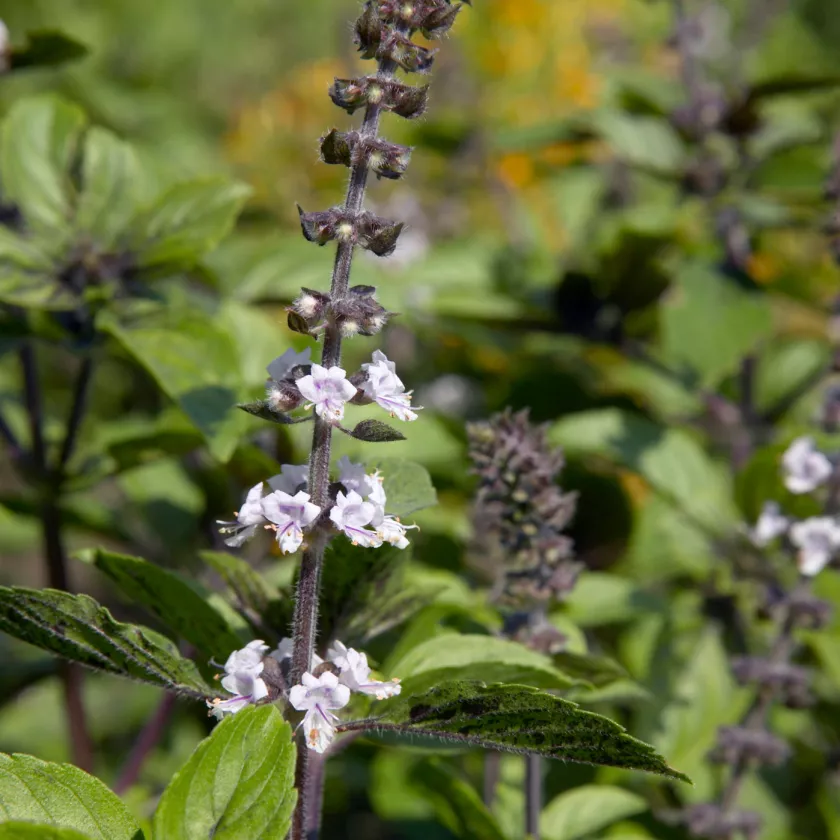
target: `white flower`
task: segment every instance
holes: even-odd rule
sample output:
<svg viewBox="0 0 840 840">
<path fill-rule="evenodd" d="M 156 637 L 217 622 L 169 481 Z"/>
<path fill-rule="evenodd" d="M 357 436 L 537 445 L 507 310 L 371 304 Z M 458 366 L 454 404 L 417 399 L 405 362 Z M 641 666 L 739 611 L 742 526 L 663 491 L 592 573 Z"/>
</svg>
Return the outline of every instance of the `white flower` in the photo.
<svg viewBox="0 0 840 840">
<path fill-rule="evenodd" d="M 231 653 L 226 662 L 224 668 L 226 675 L 221 681 L 222 687 L 234 696 L 226 700 L 218 698 L 207 702 L 211 715 L 220 720 L 225 714 L 233 714 L 250 704 L 255 703 L 268 696 L 268 687 L 260 676 L 264 670 L 263 655 L 269 648 L 262 640 L 254 640 L 244 648 Z"/>
<path fill-rule="evenodd" d="M 798 494 L 810 492 L 828 480 L 832 472 L 832 464 L 826 456 L 815 448 L 813 439 L 809 437 L 802 437 L 794 440 L 782 457 L 782 464 L 785 485 L 790 492 Z"/>
<path fill-rule="evenodd" d="M 225 673 L 229 675 L 242 671 L 253 670 L 259 667 L 260 670 L 255 672 L 260 674 L 262 667 L 262 660 L 265 653 L 270 648 L 261 640 L 255 640 L 247 644 L 245 648 L 232 652 L 228 658 L 224 666 Z"/>
<path fill-rule="evenodd" d="M 278 381 L 284 379 L 291 371 L 295 367 L 301 365 L 308 365 L 311 361 L 311 349 L 307 348 L 300 352 L 296 352 L 294 349 L 290 348 L 268 365 L 267 372 L 271 378 Z"/>
<path fill-rule="evenodd" d="M 367 374 L 367 379 L 361 386 L 363 393 L 387 411 L 392 416 L 404 421 L 412 421 L 417 419 L 417 415 L 411 409 L 411 392 L 406 392 L 403 384 L 397 375 L 395 369 L 395 363 L 391 361 L 381 351 L 377 350 L 372 354 L 373 362 L 361 365 Z M 419 410 L 421 406 L 414 407 Z"/>
<path fill-rule="evenodd" d="M 751 540 L 756 547 L 764 547 L 787 531 L 791 521 L 781 513 L 779 504 L 775 502 L 766 502 L 754 528 L 748 532 Z"/>
<path fill-rule="evenodd" d="M 337 463 L 337 467 L 339 472 L 339 482 L 344 486 L 347 491 L 354 491 L 364 497 L 373 491 L 376 482 L 373 475 L 366 474 L 364 465 L 352 462 L 347 456 L 343 456 Z"/>
<path fill-rule="evenodd" d="M 340 677 L 340 682 L 351 690 L 361 693 L 374 696 L 378 699 L 385 699 L 399 694 L 401 690 L 398 679 L 385 682 L 370 679 L 370 668 L 368 664 L 366 654 L 347 647 L 337 640 L 327 653 L 327 658 L 337 666 L 341 672 Z"/>
<path fill-rule="evenodd" d="M 419 527 L 415 525 L 406 526 L 401 523 L 398 518 L 391 516 L 384 516 L 380 522 L 375 525 L 378 536 L 385 542 L 389 543 L 399 549 L 404 549 L 409 546 L 409 541 L 405 536 L 405 532 L 410 529 L 415 529 Z"/>
<path fill-rule="evenodd" d="M 351 491 L 346 495 L 340 490 L 337 495 L 336 502 L 329 514 L 337 529 L 343 532 L 351 541 L 354 545 L 359 544 L 366 547 L 378 547 L 383 542 L 375 531 L 364 528 L 374 519 L 377 509 L 373 503 L 366 501 L 355 491 Z"/>
<path fill-rule="evenodd" d="M 308 464 L 300 465 L 292 465 L 282 464 L 280 474 L 269 478 L 267 482 L 272 491 L 280 491 L 291 495 L 297 492 L 299 487 L 308 483 L 309 468 Z"/>
<path fill-rule="evenodd" d="M 309 375 L 297 380 L 297 385 L 300 392 L 314 407 L 319 416 L 332 420 L 342 420 L 344 413 L 344 404 L 354 397 L 357 390 L 353 384 L 346 379 L 346 373 L 342 368 L 335 366 L 327 369 L 317 364 L 313 364 Z"/>
<path fill-rule="evenodd" d="M 239 547 L 256 533 L 257 527 L 265 521 L 261 504 L 263 488 L 263 483 L 261 482 L 250 489 L 242 506 L 236 514 L 237 520 L 232 522 L 217 520 L 220 533 L 224 535 L 231 534 L 224 541 L 229 547 Z"/>
<path fill-rule="evenodd" d="M 790 537 L 793 544 L 799 548 L 798 563 L 799 569 L 802 574 L 808 576 L 813 576 L 819 573 L 830 561 L 835 552 L 840 548 L 840 522 L 830 517 L 814 517 L 795 524 L 790 528 Z"/>
<path fill-rule="evenodd" d="M 339 719 L 333 712 L 346 706 L 350 698 L 350 690 L 347 686 L 339 684 L 339 678 L 327 670 L 317 678 L 308 672 L 302 675 L 301 684 L 292 687 L 289 694 L 289 701 L 295 709 L 306 712 L 302 725 L 306 736 L 307 746 L 318 753 L 323 753 L 334 736 L 334 723 Z"/>
<path fill-rule="evenodd" d="M 303 528 L 313 523 L 320 513 L 320 507 L 311 503 L 309 494 L 301 491 L 293 495 L 280 491 L 275 491 L 262 499 L 263 515 L 273 524 L 272 528 L 276 531 L 276 539 L 283 553 L 294 553 L 300 546 L 303 539 Z"/>
</svg>

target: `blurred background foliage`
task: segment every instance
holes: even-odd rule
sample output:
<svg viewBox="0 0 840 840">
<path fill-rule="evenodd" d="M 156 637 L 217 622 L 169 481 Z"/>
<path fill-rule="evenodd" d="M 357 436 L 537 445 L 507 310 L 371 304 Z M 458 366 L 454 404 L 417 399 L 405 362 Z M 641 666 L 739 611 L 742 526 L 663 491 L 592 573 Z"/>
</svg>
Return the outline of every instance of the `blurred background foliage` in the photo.
<svg viewBox="0 0 840 840">
<path fill-rule="evenodd" d="M 441 504 L 421 514 L 411 575 L 441 592 L 410 629 L 414 639 L 460 630 L 491 633 L 482 569 L 471 557 L 465 424 L 508 406 L 527 407 L 568 455 L 563 486 L 580 494 L 572 535 L 587 570 L 570 599 L 552 617 L 571 647 L 614 656 L 629 675 L 617 689 L 584 702 L 619 719 L 695 780 L 696 788 L 679 792 L 638 775 L 555 764 L 546 771 L 549 800 L 579 784 L 612 783 L 635 795 L 616 802 L 611 820 L 549 830 L 546 837 L 684 837 L 683 830 L 655 817 L 682 801 L 702 801 L 714 793 L 715 773 L 704 761 L 718 725 L 734 721 L 746 700 L 727 675 L 726 656 L 767 634 L 739 572 L 754 560 L 738 541 L 739 528 L 771 497 L 809 512 L 781 489 L 776 470 L 783 445 L 819 420 L 840 337 L 835 305 L 839 287 L 825 186 L 834 162 L 833 134 L 840 126 L 840 20 L 832 0 L 693 3 L 705 22 L 697 53 L 728 102 L 723 128 L 702 145 L 673 116 L 686 101 L 670 3 L 639 0 L 478 0 L 441 51 L 433 76 L 432 109 L 420 122 L 386 121 L 385 136 L 417 147 L 407 180 L 372 187 L 370 205 L 410 224 L 393 258 L 358 257 L 353 282 L 376 285 L 383 305 L 402 314 L 381 337 L 425 411 L 387 455 L 421 461 L 433 475 Z M 0 13 L 17 43 L 32 29 L 57 28 L 89 47 L 88 57 L 64 67 L 10 75 L 0 85 L 1 111 L 34 92 L 57 92 L 138 149 L 146 194 L 187 179 L 214 174 L 245 182 L 253 190 L 235 232 L 185 277 L 161 279 L 158 294 L 178 312 L 212 326 L 197 341 L 193 369 L 213 368 L 235 399 L 260 397 L 267 362 L 301 340 L 285 327 L 284 307 L 301 287 L 325 287 L 333 257 L 300 238 L 295 201 L 310 211 L 340 203 L 346 172 L 318 163 L 316 140 L 331 127 L 353 124 L 325 96 L 331 78 L 360 72 L 349 36 L 355 0 L 251 0 L 170 0 L 153 6 L 133 0 L 0 0 Z M 99 543 L 204 575 L 197 551 L 218 545 L 212 522 L 236 509 L 244 488 L 307 455 L 308 427 L 264 427 L 247 416 L 228 418 L 224 433 L 198 425 L 123 340 L 116 341 L 96 372 L 91 411 L 77 452 L 78 476 L 64 505 L 72 549 Z M 457 774 L 481 789 L 482 756 L 420 749 L 403 752 L 359 742 L 329 765 L 326 836 L 384 838 L 472 836 L 451 813 Z M 804 640 L 810 664 L 821 667 L 815 711 L 775 711 L 773 723 L 797 748 L 790 764 L 752 779 L 743 798 L 768 820 L 763 838 L 840 838 L 840 730 L 840 622 Z M 53 664 L 32 649 L 3 641 L 0 748 L 60 761 L 69 757 Z M 136 734 L 157 703 L 155 690 L 93 676 L 85 682 L 100 776 L 112 783 Z M 44 585 L 38 530 L 30 499 L 11 469 L 0 469 L 0 547 L 3 583 Z M 202 711 L 184 703 L 128 797 L 141 815 L 208 728 Z M 72 352 L 46 337 L 41 352 L 49 417 L 63 417 L 70 399 Z M 521 760 L 505 756 L 496 797 L 500 822 L 510 838 L 521 837 Z M 95 570 L 77 561 L 71 569 L 74 586 L 107 602 L 119 618 L 153 621 L 117 597 Z M 15 424 L 24 427 L 10 327 L 0 350 L 0 400 Z M 730 174 L 711 197 L 698 190 L 710 150 Z M 817 587 L 840 608 L 840 585 L 830 572 Z M 348 349 L 348 368 L 361 362 L 371 346 L 355 341 Z M 364 455 L 364 444 L 345 439 L 338 453 Z M 840 435 L 828 429 L 819 442 L 838 447 Z M 735 618 L 735 597 L 747 604 L 746 619 Z M 277 563 L 277 583 L 288 581 L 289 565 Z M 371 654 L 385 658 L 387 638 Z"/>
</svg>

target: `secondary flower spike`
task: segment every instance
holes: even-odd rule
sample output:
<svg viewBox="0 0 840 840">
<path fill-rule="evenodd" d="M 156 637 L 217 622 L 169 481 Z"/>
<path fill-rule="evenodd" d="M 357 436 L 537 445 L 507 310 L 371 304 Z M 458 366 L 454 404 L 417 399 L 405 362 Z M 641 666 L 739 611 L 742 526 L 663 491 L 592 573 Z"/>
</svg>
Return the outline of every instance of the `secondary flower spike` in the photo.
<svg viewBox="0 0 840 840">
<path fill-rule="evenodd" d="M 340 421 L 344 415 L 344 405 L 356 395 L 356 387 L 346 379 L 346 372 L 341 368 L 334 366 L 328 369 L 318 364 L 313 364 L 309 375 L 303 377 L 297 381 L 297 386 L 301 394 L 314 407 L 317 414 L 325 419 L 332 421 Z"/>
</svg>

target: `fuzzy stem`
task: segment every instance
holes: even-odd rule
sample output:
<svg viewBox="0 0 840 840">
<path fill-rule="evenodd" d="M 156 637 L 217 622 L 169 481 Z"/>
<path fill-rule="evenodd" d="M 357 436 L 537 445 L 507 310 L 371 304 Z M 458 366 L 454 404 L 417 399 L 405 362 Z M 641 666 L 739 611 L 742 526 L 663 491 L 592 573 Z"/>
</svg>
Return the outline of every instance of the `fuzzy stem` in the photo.
<svg viewBox="0 0 840 840">
<path fill-rule="evenodd" d="M 174 693 L 166 693 L 153 714 L 142 729 L 113 787 L 115 794 L 121 795 L 135 784 L 144 765 L 149 755 L 161 740 L 174 710 L 177 697 Z"/>
<path fill-rule="evenodd" d="M 526 765 L 525 791 L 526 797 L 525 828 L 526 837 L 530 840 L 539 840 L 539 823 L 543 800 L 541 758 L 537 755 L 529 755 L 525 757 Z"/>
<path fill-rule="evenodd" d="M 303 673 L 310 669 L 317 633 L 320 581 L 327 539 L 316 534 L 312 538 L 312 544 L 303 554 L 297 587 L 293 620 L 294 646 L 291 671 L 291 685 L 299 683 Z M 290 835 L 291 840 L 318 840 L 321 802 L 312 800 L 312 792 L 321 788 L 313 782 L 313 774 L 323 773 L 320 764 L 310 759 L 306 746 L 299 743 L 296 770 L 296 786 L 299 796 Z M 313 503 L 325 510 L 328 503 L 329 475 L 331 453 L 332 423 L 316 414 L 314 420 L 313 442 L 310 457 L 309 490 Z M 337 249 L 330 290 L 331 299 L 338 302 L 348 291 L 354 251 L 354 243 L 340 242 Z M 344 207 L 349 213 L 359 213 L 363 205 L 368 177 L 367 160 L 352 165 Z M 342 336 L 338 325 L 331 319 L 325 329 L 321 366 L 328 368 L 340 364 Z M 382 110 L 379 104 L 369 103 L 366 110 L 360 131 L 363 137 L 376 138 Z M 397 65 L 388 59 L 379 63 L 379 75 L 384 78 L 392 77 Z"/>
</svg>

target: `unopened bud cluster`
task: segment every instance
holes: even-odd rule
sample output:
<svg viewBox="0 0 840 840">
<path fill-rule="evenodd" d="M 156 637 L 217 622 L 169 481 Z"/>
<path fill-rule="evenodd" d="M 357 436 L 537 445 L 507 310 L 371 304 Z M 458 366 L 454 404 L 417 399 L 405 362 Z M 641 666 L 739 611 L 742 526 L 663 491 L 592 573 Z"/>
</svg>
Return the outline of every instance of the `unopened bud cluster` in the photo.
<svg viewBox="0 0 840 840">
<path fill-rule="evenodd" d="M 555 482 L 564 464 L 562 452 L 547 445 L 544 428 L 530 423 L 527 411 L 515 413 L 508 410 L 485 423 L 472 424 L 469 428 L 470 454 L 479 482 L 474 504 L 473 519 L 477 542 L 482 554 L 492 553 L 494 542 L 498 547 L 495 553 L 503 558 L 497 591 L 499 602 L 518 607 L 540 604 L 561 598 L 574 587 L 580 565 L 573 560 L 572 541 L 562 533 L 574 515 L 575 495 L 562 492 Z"/>
</svg>

